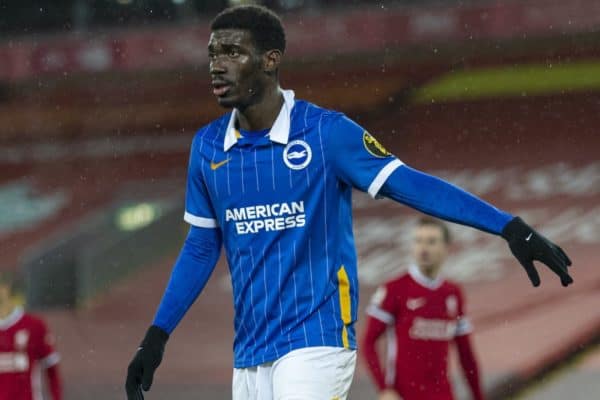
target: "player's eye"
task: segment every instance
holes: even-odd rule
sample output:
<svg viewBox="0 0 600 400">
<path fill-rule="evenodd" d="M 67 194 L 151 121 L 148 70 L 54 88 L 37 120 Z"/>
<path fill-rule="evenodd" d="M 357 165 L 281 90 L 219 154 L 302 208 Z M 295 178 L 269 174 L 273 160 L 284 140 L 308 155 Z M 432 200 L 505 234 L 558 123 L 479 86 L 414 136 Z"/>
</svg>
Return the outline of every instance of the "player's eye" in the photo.
<svg viewBox="0 0 600 400">
<path fill-rule="evenodd" d="M 239 56 L 239 51 L 236 49 L 232 49 L 228 51 L 228 56 L 232 58 L 235 58 Z"/>
</svg>

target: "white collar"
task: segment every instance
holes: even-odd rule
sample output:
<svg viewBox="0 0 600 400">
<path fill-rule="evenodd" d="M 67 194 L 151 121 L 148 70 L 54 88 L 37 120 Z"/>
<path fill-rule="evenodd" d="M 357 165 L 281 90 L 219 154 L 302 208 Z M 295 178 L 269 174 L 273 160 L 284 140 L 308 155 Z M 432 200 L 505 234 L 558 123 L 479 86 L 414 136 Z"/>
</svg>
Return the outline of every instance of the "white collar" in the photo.
<svg viewBox="0 0 600 400">
<path fill-rule="evenodd" d="M 444 280 L 439 274 L 436 278 L 432 279 L 428 277 L 422 273 L 419 267 L 413 264 L 409 267 L 408 272 L 414 281 L 423 286 L 429 289 L 433 290 L 437 289 L 443 284 Z"/>
<path fill-rule="evenodd" d="M 15 324 L 22 318 L 24 314 L 24 310 L 22 307 L 18 306 L 13 309 L 13 310 L 6 318 L 2 319 L 0 319 L 0 329 L 2 330 L 6 330 L 11 327 Z"/>
<path fill-rule="evenodd" d="M 291 90 L 281 90 L 284 99 L 284 103 L 269 133 L 270 140 L 282 144 L 287 144 L 290 132 L 291 120 L 291 113 L 294 103 L 295 93 Z M 228 151 L 232 146 L 236 144 L 239 137 L 239 133 L 235 127 L 236 123 L 238 110 L 235 108 L 231 114 L 225 134 L 224 145 L 224 151 Z"/>
</svg>

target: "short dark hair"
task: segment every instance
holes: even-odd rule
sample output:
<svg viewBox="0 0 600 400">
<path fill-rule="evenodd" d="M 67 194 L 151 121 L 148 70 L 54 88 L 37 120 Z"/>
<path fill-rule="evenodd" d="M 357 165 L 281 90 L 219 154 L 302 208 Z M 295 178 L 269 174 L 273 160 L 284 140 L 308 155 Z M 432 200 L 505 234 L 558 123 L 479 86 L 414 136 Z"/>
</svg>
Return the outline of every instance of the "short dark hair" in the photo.
<svg viewBox="0 0 600 400">
<path fill-rule="evenodd" d="M 441 230 L 445 243 L 448 244 L 451 242 L 451 233 L 447 224 L 440 220 L 429 216 L 425 216 L 420 218 L 417 222 L 417 226 L 433 226 L 437 227 Z"/>
<path fill-rule="evenodd" d="M 211 31 L 223 29 L 238 29 L 250 31 L 256 46 L 262 51 L 266 51 L 275 49 L 284 53 L 286 45 L 286 41 L 284 29 L 281 20 L 274 12 L 263 6 L 251 5 L 246 5 L 242 6 L 237 6 L 225 9 L 214 18 L 211 24 Z"/>
</svg>

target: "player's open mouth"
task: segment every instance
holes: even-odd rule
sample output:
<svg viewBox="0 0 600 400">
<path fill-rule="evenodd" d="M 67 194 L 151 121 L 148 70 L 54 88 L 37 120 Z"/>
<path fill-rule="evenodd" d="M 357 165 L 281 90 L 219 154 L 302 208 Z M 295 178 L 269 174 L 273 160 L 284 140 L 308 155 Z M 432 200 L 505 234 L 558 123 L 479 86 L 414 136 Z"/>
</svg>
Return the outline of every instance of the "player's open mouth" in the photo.
<svg viewBox="0 0 600 400">
<path fill-rule="evenodd" d="M 231 86 L 230 84 L 224 83 L 218 82 L 220 83 L 214 83 L 212 84 L 213 88 L 213 93 L 214 95 L 219 97 L 223 96 L 230 90 Z"/>
</svg>

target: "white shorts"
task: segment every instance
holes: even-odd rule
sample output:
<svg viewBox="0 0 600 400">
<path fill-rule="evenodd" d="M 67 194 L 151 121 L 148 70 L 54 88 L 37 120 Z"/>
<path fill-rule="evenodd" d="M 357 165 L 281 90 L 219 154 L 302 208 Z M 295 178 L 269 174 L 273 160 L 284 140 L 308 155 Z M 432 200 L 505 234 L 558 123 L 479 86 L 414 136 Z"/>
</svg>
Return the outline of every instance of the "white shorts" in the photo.
<svg viewBox="0 0 600 400">
<path fill-rule="evenodd" d="M 292 351 L 276 361 L 249 368 L 234 369 L 232 386 L 233 400 L 346 400 L 352 381 L 356 363 L 356 351 L 343 348 L 331 347 L 310 347 Z"/>
</svg>

